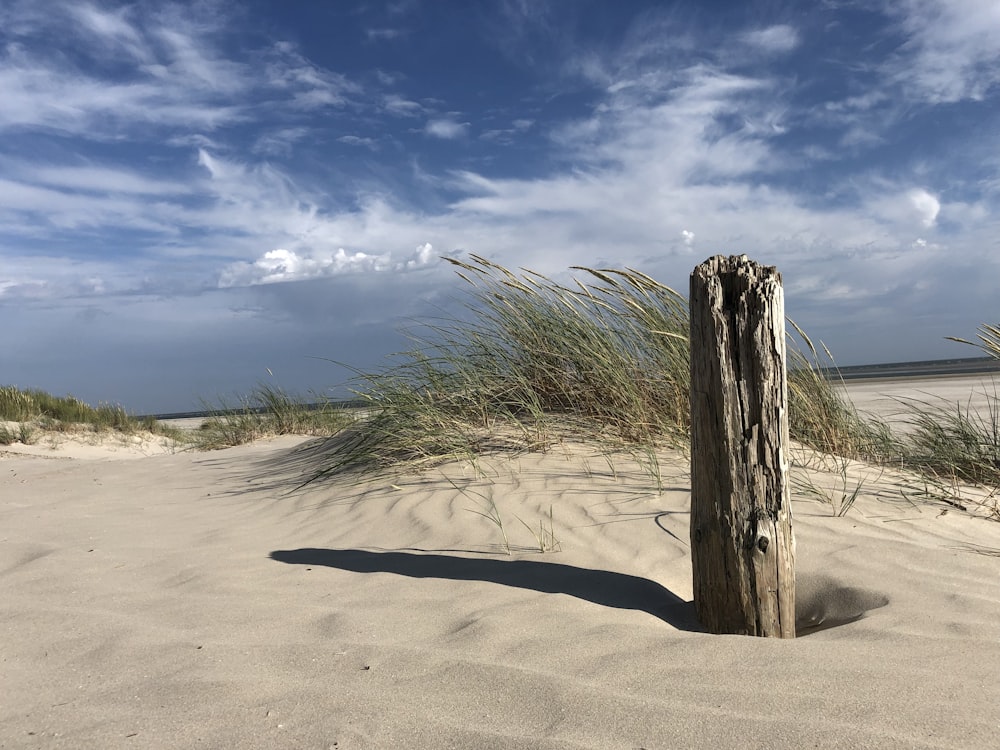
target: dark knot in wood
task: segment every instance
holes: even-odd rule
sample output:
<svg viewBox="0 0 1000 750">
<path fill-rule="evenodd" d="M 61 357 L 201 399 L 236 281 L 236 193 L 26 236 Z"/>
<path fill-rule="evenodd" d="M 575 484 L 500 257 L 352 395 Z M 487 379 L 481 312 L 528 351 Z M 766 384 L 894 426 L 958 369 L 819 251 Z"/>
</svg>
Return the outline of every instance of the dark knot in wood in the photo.
<svg viewBox="0 0 1000 750">
<path fill-rule="evenodd" d="M 769 545 L 769 541 L 767 537 L 761 536 L 757 542 L 757 546 L 761 553 L 766 553 Z"/>
</svg>

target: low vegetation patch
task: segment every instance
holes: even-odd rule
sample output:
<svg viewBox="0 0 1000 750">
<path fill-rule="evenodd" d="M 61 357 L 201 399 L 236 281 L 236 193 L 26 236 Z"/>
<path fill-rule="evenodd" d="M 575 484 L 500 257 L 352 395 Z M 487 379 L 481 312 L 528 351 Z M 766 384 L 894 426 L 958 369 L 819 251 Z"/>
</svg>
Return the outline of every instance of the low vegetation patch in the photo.
<svg viewBox="0 0 1000 750">
<path fill-rule="evenodd" d="M 148 433 L 176 438 L 179 433 L 151 418 L 138 419 L 129 415 L 121 405 L 104 404 L 94 407 L 72 396 L 54 396 L 38 389 L 21 389 L 14 386 L 0 386 L 0 422 L 9 423 L 0 429 L 0 444 L 10 444 L 17 442 L 27 443 L 35 441 L 40 433 L 63 432 L 115 432 L 129 435 Z"/>
<path fill-rule="evenodd" d="M 346 471 L 371 471 L 384 468 L 419 469 L 450 459 L 472 460 L 486 452 L 543 449 L 562 439 L 590 439 L 609 449 L 631 451 L 656 474 L 655 447 L 687 445 L 689 428 L 689 311 L 686 297 L 636 270 L 574 268 L 582 278 L 565 285 L 529 270 L 517 274 L 476 255 L 468 262 L 448 259 L 468 286 L 467 317 L 424 326 L 411 336 L 413 348 L 398 355 L 399 364 L 375 373 L 358 373 L 355 393 L 369 405 L 369 417 L 338 440 L 319 476 Z M 886 425 L 861 417 L 824 373 L 816 347 L 798 328 L 799 340 L 790 339 L 789 395 L 792 437 L 816 450 L 855 458 L 880 459 L 896 449 Z"/>
<path fill-rule="evenodd" d="M 689 419 L 688 382 L 687 304 L 683 296 L 638 271 L 577 269 L 587 280 L 568 287 L 528 270 L 520 275 L 474 255 L 469 263 L 448 259 L 469 286 L 468 317 L 425 326 L 412 336 L 413 348 L 397 356 L 400 364 L 382 371 L 357 375 L 356 394 L 368 404 L 369 417 L 341 438 L 319 475 L 344 471 L 369 471 L 388 467 L 417 469 L 455 458 L 473 459 L 486 452 L 542 449 L 567 436 L 589 436 L 608 445 L 626 446 L 684 443 Z"/>
<path fill-rule="evenodd" d="M 290 434 L 328 436 L 335 434 L 354 421 L 354 413 L 327 400 L 305 399 L 268 384 L 261 384 L 247 396 L 239 397 L 236 403 L 221 401 L 215 406 L 206 405 L 209 416 L 192 438 L 195 447 L 206 450 L 236 446 L 267 437 Z"/>
<path fill-rule="evenodd" d="M 474 461 L 485 453 L 544 450 L 560 440 L 590 440 L 609 452 L 624 450 L 639 458 L 657 477 L 656 448 L 687 445 L 689 430 L 689 384 L 688 302 L 682 294 L 635 270 L 575 268 L 580 277 L 565 285 L 526 269 L 518 274 L 476 255 L 469 262 L 447 259 L 467 284 L 466 317 L 428 324 L 411 334 L 412 348 L 398 355 L 398 364 L 376 372 L 358 373 L 354 390 L 367 405 L 365 418 L 339 435 L 313 479 L 334 473 L 423 469 L 454 458 Z M 914 470 L 936 483 L 966 481 L 1000 487 L 1000 406 L 984 418 L 959 409 L 950 412 L 916 402 L 906 406 L 914 429 L 900 436 L 880 419 L 859 413 L 847 397 L 829 351 L 792 323 L 788 344 L 789 419 L 791 436 L 810 453 Z M 843 487 L 829 496 L 837 514 L 847 513 L 867 481 L 851 482 L 843 470 Z M 984 327 L 983 348 L 989 353 L 1000 351 L 996 328 Z"/>
</svg>

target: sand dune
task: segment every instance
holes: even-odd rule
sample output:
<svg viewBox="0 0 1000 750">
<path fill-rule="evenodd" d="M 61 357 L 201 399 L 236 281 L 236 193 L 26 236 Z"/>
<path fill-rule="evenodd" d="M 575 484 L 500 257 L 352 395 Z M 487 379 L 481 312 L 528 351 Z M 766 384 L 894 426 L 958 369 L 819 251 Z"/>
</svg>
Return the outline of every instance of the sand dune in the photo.
<svg viewBox="0 0 1000 750">
<path fill-rule="evenodd" d="M 424 475 L 353 483 L 343 478 L 294 490 L 322 446 L 315 441 L 285 438 L 224 451 L 152 455 L 135 460 L 3 454 L 0 471 L 0 747 L 131 748 L 455 748 L 994 747 L 1000 721 L 1000 524 L 943 506 L 909 503 L 898 492 L 899 476 L 883 473 L 870 480 L 848 516 L 834 517 L 829 506 L 804 496 L 795 500 L 800 638 L 790 641 L 704 634 L 693 615 L 688 544 L 689 470 L 682 454 L 662 453 L 662 494 L 640 468 L 620 456 L 613 472 L 603 456 L 579 445 L 473 468 L 453 463 Z M 508 555 L 499 528 L 481 515 L 492 503 L 501 516 L 512 554 Z M 833 489 L 841 478 L 817 473 Z"/>
</svg>

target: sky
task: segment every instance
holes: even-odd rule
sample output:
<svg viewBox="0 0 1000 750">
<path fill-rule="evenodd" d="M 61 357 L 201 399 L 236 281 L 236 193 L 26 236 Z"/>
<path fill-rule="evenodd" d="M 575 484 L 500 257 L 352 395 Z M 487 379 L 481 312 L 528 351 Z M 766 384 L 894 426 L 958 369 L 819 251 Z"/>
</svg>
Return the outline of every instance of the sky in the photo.
<svg viewBox="0 0 1000 750">
<path fill-rule="evenodd" d="M 442 257 L 480 256 L 564 279 L 571 265 L 638 269 L 686 294 L 692 268 L 713 255 L 743 253 L 782 272 L 787 313 L 843 365 L 970 356 L 979 352 L 943 337 L 974 338 L 978 325 L 1000 319 L 1000 0 L 738 0 L 493 0 L 94 2 L 82 0 L 0 0 L 0 382 L 122 405 L 137 414 L 189 411 L 265 382 L 298 392 L 342 393 L 352 369 L 380 369 L 409 344 L 403 330 L 457 310 L 464 286 Z"/>
</svg>

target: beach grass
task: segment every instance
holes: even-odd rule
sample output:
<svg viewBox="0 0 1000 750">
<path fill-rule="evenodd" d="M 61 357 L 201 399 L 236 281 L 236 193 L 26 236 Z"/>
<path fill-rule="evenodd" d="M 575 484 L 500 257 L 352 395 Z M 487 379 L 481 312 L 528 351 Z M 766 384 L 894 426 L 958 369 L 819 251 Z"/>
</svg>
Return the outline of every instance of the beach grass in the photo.
<svg viewBox="0 0 1000 750">
<path fill-rule="evenodd" d="M 396 356 L 396 364 L 375 372 L 357 372 L 354 392 L 364 401 L 366 417 L 339 435 L 310 481 L 333 474 L 387 470 L 418 471 L 452 460 L 478 461 L 483 455 L 548 449 L 564 440 L 592 442 L 608 455 L 624 450 L 657 476 L 656 451 L 662 447 L 684 447 L 688 444 L 690 376 L 688 302 L 682 294 L 635 270 L 574 267 L 577 277 L 566 285 L 527 269 L 517 273 L 474 254 L 468 261 L 447 259 L 467 286 L 464 317 L 430 322 L 409 333 L 412 347 Z M 913 430 L 897 435 L 884 420 L 859 412 L 847 397 L 830 351 L 789 320 L 788 353 L 789 424 L 792 439 L 806 448 L 805 454 L 847 460 L 911 469 L 936 482 L 963 481 L 999 486 L 997 436 L 1000 432 L 1000 406 L 986 418 L 917 401 L 907 405 Z M 844 486 L 834 493 L 806 493 L 826 497 L 838 515 L 848 512 L 866 482 L 849 482 L 843 469 Z"/>
<path fill-rule="evenodd" d="M 996 359 L 1000 359 L 1000 325 L 995 325 L 984 324 L 980 326 L 978 337 L 978 341 L 971 341 L 957 337 L 946 337 L 950 340 L 975 346 L 983 351 L 986 355 Z"/>
<path fill-rule="evenodd" d="M 909 425 L 902 454 L 902 465 L 936 479 L 956 480 L 973 484 L 1000 487 L 1000 394 L 994 384 L 992 392 L 983 392 L 986 402 L 985 411 L 971 408 L 970 404 L 954 403 L 939 399 L 907 399 L 903 402 Z"/>
<path fill-rule="evenodd" d="M 56 396 L 38 389 L 23 389 L 9 385 L 0 387 L 0 422 L 16 423 L 16 428 L 5 426 L 0 430 L 0 443 L 31 442 L 41 432 L 78 432 L 82 430 L 100 433 L 111 432 L 132 435 L 145 432 L 168 437 L 177 437 L 179 432 L 150 418 L 137 418 L 129 414 L 122 406 L 115 404 L 102 404 L 94 407 L 70 395 Z"/>
<path fill-rule="evenodd" d="M 454 459 L 473 460 L 487 452 L 545 450 L 562 440 L 589 440 L 609 451 L 626 450 L 656 474 L 656 448 L 688 444 L 690 366 L 688 301 L 682 294 L 633 269 L 596 269 L 573 267 L 578 276 L 565 285 L 527 269 L 517 273 L 473 254 L 468 262 L 448 259 L 466 285 L 465 317 L 430 323 L 410 333 L 412 348 L 396 356 L 397 364 L 376 372 L 358 373 L 354 391 L 368 406 L 369 417 L 340 438 L 317 476 L 348 471 L 416 470 Z M 797 337 L 789 337 L 789 406 L 792 437 L 816 451 L 867 460 L 882 460 L 898 448 L 886 424 L 860 416 L 827 374 L 829 368 L 808 336 L 795 326 Z"/>
<path fill-rule="evenodd" d="M 529 270 L 518 274 L 481 257 L 472 256 L 469 262 L 448 259 L 468 286 L 465 318 L 431 323 L 410 334 L 413 348 L 396 356 L 398 364 L 380 371 L 358 374 L 354 390 L 367 405 L 370 416 L 342 438 L 317 476 L 346 471 L 369 471 L 387 467 L 417 469 L 455 458 L 473 458 L 492 451 L 545 450 L 561 440 L 583 436 L 618 447 L 685 443 L 688 425 L 688 313 L 685 297 L 636 270 L 574 269 L 585 278 L 568 287 Z"/>
<path fill-rule="evenodd" d="M 209 415 L 190 439 L 196 449 L 209 450 L 241 445 L 263 438 L 289 434 L 323 436 L 333 436 L 356 419 L 350 410 L 321 398 L 305 398 L 268 383 L 260 383 L 250 394 L 236 397 L 235 401 L 222 398 L 214 405 L 204 403 L 205 410 Z"/>
</svg>

